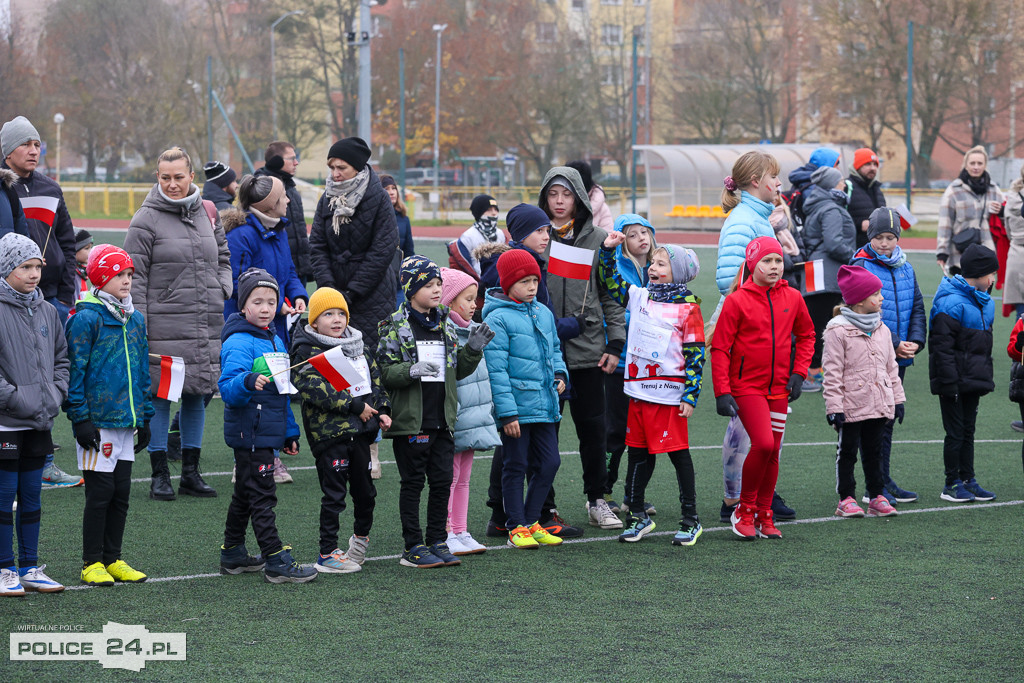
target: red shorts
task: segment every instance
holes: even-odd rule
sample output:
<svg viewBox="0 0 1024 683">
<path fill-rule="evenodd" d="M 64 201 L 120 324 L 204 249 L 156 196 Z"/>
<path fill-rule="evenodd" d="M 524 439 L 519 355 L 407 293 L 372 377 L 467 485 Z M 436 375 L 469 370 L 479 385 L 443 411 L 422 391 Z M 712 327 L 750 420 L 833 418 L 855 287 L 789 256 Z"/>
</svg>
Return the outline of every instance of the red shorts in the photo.
<svg viewBox="0 0 1024 683">
<path fill-rule="evenodd" d="M 625 440 L 627 446 L 646 448 L 652 454 L 668 453 L 688 448 L 688 420 L 678 415 L 679 405 L 665 405 L 630 399 Z"/>
</svg>

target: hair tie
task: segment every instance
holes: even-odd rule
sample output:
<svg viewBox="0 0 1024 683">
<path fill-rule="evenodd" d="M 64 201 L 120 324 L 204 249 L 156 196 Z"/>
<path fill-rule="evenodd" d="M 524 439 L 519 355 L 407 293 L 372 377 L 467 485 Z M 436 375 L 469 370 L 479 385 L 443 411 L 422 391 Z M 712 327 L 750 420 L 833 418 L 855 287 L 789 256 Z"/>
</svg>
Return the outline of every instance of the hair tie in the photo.
<svg viewBox="0 0 1024 683">
<path fill-rule="evenodd" d="M 728 176 L 723 179 L 723 181 L 726 191 L 733 192 L 737 190 L 737 186 L 732 176 Z"/>
</svg>

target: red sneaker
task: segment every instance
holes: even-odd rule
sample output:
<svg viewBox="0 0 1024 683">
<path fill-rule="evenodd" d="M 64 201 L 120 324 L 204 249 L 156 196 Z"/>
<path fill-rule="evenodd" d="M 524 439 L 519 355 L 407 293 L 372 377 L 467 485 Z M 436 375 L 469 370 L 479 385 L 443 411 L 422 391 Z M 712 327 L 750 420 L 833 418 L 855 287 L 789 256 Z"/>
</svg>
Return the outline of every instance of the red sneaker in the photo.
<svg viewBox="0 0 1024 683">
<path fill-rule="evenodd" d="M 782 534 L 775 526 L 773 520 L 773 512 L 769 509 L 758 512 L 754 522 L 754 526 L 757 537 L 771 539 L 782 539 Z"/>
<path fill-rule="evenodd" d="M 755 523 L 755 509 L 741 503 L 736 507 L 731 516 L 732 531 L 746 541 L 754 539 L 756 534 Z"/>
</svg>

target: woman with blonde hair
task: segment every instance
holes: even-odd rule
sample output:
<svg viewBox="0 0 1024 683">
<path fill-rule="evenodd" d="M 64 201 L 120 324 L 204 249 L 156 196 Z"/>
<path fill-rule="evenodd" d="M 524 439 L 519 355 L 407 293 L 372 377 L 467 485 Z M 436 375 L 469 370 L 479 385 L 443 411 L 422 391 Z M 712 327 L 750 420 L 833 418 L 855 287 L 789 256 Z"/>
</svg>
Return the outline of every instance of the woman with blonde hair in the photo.
<svg viewBox="0 0 1024 683">
<path fill-rule="evenodd" d="M 962 168 L 958 177 L 952 181 L 941 197 L 938 219 L 936 257 L 938 265 L 950 276 L 958 274 L 961 255 L 971 244 L 981 244 L 995 251 L 995 246 L 989 227 L 989 217 L 1001 215 L 1004 197 L 997 185 L 993 183 L 987 170 L 988 154 L 985 148 L 979 145 L 968 150 L 964 156 Z"/>
</svg>

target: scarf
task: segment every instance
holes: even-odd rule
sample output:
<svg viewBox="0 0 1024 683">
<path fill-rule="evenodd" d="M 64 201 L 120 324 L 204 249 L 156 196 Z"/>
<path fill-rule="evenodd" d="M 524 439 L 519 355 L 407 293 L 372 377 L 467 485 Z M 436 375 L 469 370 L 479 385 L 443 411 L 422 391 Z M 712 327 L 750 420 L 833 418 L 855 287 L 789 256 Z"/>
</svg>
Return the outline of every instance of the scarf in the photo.
<svg viewBox="0 0 1024 683">
<path fill-rule="evenodd" d="M 350 326 L 346 327 L 340 338 L 335 338 L 320 334 L 307 323 L 304 328 L 306 333 L 316 341 L 325 347 L 332 348 L 337 346 L 341 346 L 346 357 L 353 358 L 357 358 L 363 355 L 364 351 L 363 335 L 360 331 Z"/>
<path fill-rule="evenodd" d="M 869 336 L 871 336 L 873 332 L 877 327 L 881 319 L 881 313 L 879 312 L 864 314 L 855 313 L 848 307 L 844 306 L 840 308 L 840 314 L 856 327 Z"/>
<path fill-rule="evenodd" d="M 87 274 L 86 264 L 81 264 L 76 262 L 76 271 L 80 278 L 87 283 L 89 282 Z"/>
<path fill-rule="evenodd" d="M 890 268 L 895 269 L 900 267 L 906 263 L 907 259 L 901 248 L 897 245 L 890 256 L 885 256 L 876 252 L 869 244 L 868 247 L 875 259 L 884 264 Z"/>
<path fill-rule="evenodd" d="M 191 215 L 192 211 L 201 203 L 202 199 L 199 188 L 194 184 L 190 186 L 190 190 L 188 195 L 179 199 L 173 199 L 168 197 L 163 191 L 157 183 L 157 188 L 160 195 L 165 201 L 178 208 L 180 212 L 182 221 L 190 225 L 194 225 Z"/>
<path fill-rule="evenodd" d="M 691 294 L 685 284 L 679 283 L 652 283 L 647 286 L 650 300 L 663 303 L 680 303 L 687 296 Z"/>
<path fill-rule="evenodd" d="M 487 242 L 495 242 L 497 235 L 497 226 L 498 218 L 494 216 L 482 217 L 474 223 L 473 227 L 477 229 Z"/>
<path fill-rule="evenodd" d="M 966 169 L 962 169 L 958 177 L 964 184 L 968 185 L 973 193 L 980 196 L 986 196 L 990 183 L 990 174 L 986 171 L 977 178 L 970 176 Z"/>
<path fill-rule="evenodd" d="M 844 191 L 835 189 L 830 189 L 829 193 L 832 199 L 837 202 L 840 206 L 845 207 L 847 206 L 849 197 Z"/>
<path fill-rule="evenodd" d="M 42 298 L 42 293 L 38 286 L 31 292 L 27 294 L 19 292 L 10 285 L 5 278 L 0 278 L 0 286 L 15 298 L 16 302 L 24 306 L 28 312 L 30 317 L 34 315 L 34 308 L 30 305 L 35 299 Z"/>
<path fill-rule="evenodd" d="M 552 229 L 557 236 L 562 239 L 572 239 L 572 235 L 574 224 L 574 219 L 572 219 L 561 227 L 556 228 L 552 225 Z"/>
<path fill-rule="evenodd" d="M 433 309 L 426 314 L 418 312 L 410 304 L 407 309 L 409 319 L 427 331 L 440 332 L 442 331 L 443 318 L 440 314 L 438 309 Z"/>
<path fill-rule="evenodd" d="M 132 298 L 130 294 L 124 299 L 119 299 L 108 293 L 98 288 L 93 288 L 92 293 L 117 320 L 124 326 L 135 310 L 132 302 Z"/>
<path fill-rule="evenodd" d="M 369 168 L 367 167 L 348 180 L 336 182 L 328 178 L 326 184 L 326 194 L 329 198 L 328 207 L 333 211 L 332 228 L 336 236 L 340 234 L 340 225 L 351 223 L 351 218 L 356 208 L 362 200 L 368 186 L 369 176 Z"/>
<path fill-rule="evenodd" d="M 249 210 L 269 232 L 273 233 L 276 229 L 285 219 L 272 217 L 259 211 L 252 207 Z M 266 239 L 272 236 L 264 233 L 263 237 Z"/>
<path fill-rule="evenodd" d="M 459 327 L 462 328 L 466 328 L 470 327 L 471 322 L 466 320 L 453 309 L 449 311 L 449 319 Z"/>
</svg>

